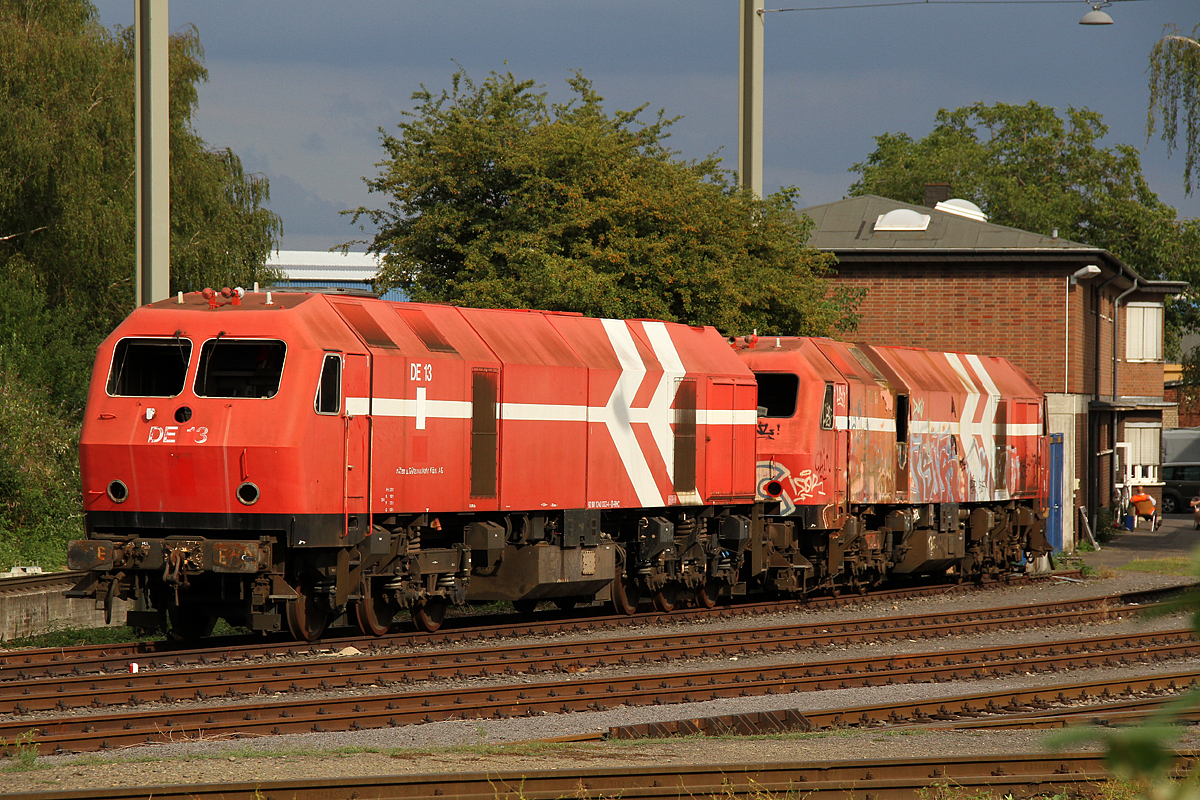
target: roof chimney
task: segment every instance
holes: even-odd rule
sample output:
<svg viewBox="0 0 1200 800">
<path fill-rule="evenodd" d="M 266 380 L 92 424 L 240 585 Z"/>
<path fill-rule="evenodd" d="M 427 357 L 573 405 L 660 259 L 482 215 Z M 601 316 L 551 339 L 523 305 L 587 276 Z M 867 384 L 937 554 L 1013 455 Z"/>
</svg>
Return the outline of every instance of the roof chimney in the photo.
<svg viewBox="0 0 1200 800">
<path fill-rule="evenodd" d="M 940 202 L 946 201 L 951 199 L 951 184 L 943 182 L 936 183 L 926 183 L 924 189 L 924 206 L 933 208 Z"/>
</svg>

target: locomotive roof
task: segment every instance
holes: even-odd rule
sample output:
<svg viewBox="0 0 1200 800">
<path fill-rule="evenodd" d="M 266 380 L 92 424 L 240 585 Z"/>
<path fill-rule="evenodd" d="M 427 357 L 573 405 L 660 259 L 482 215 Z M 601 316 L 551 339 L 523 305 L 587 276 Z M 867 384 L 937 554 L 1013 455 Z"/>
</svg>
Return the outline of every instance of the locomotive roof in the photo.
<svg viewBox="0 0 1200 800">
<path fill-rule="evenodd" d="M 218 296 L 216 301 L 220 304 L 216 311 L 263 310 L 293 308 L 320 293 L 298 292 L 277 292 L 273 290 L 270 292 L 272 304 L 267 306 L 268 291 L 246 292 L 240 304 L 234 305 L 229 298 Z M 210 311 L 209 302 L 199 291 L 182 294 L 182 301 L 176 296 L 146 304 L 149 308 L 169 310 L 195 310 Z"/>
</svg>

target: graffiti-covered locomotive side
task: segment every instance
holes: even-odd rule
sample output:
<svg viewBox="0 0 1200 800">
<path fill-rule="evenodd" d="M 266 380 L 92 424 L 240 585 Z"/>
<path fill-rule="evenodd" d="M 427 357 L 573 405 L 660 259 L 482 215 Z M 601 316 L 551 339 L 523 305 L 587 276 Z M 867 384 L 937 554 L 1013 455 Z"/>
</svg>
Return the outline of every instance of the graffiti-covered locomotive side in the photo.
<svg viewBox="0 0 1200 800">
<path fill-rule="evenodd" d="M 736 345 L 740 355 L 756 376 L 760 389 L 758 437 L 759 500 L 777 503 L 778 518 L 796 521 L 796 563 L 803 561 L 802 578 L 804 589 L 862 589 L 878 584 L 889 574 L 947 574 L 966 578 L 998 574 L 1050 550 L 1044 536 L 1043 395 L 1024 373 L 1003 359 L 893 347 L 875 347 L 823 339 L 763 337 L 752 346 Z"/>
</svg>

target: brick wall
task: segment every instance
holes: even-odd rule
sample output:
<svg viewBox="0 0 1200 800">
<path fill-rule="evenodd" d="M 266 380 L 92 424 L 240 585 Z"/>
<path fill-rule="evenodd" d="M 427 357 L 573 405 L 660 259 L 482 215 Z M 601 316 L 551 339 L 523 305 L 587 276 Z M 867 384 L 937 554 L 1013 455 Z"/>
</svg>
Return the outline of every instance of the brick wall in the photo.
<svg viewBox="0 0 1200 800">
<path fill-rule="evenodd" d="M 1128 328 L 1126 306 L 1120 308 L 1121 322 L 1119 333 L 1120 340 L 1118 344 L 1118 394 L 1123 397 L 1163 397 L 1163 361 L 1126 361 L 1126 343 Z"/>
<path fill-rule="evenodd" d="M 1108 399 L 1113 395 L 1113 347 L 1115 299 L 1121 291 L 1087 279 L 1071 285 L 1066 278 L 1077 266 L 1058 262 L 926 262 L 905 259 L 889 263 L 872 255 L 865 259 L 844 253 L 834 283 L 868 290 L 859 310 L 862 320 L 857 330 L 844 338 L 878 344 L 893 344 L 1006 357 L 1024 370 L 1044 392 L 1094 395 Z M 1091 475 L 1098 476 L 1098 505 L 1107 506 L 1113 489 L 1111 481 L 1113 432 L 1107 419 L 1101 419 L 1098 456 L 1090 451 L 1087 414 L 1076 417 L 1075 474 L 1081 478 L 1079 489 L 1066 497 L 1071 515 L 1088 502 Z M 1126 363 L 1123 359 L 1118 369 L 1118 396 L 1162 397 L 1162 362 Z M 1117 352 L 1124 356 L 1124 320 Z M 1139 300 L 1137 292 L 1124 300 Z"/>
<path fill-rule="evenodd" d="M 873 263 L 865 265 L 842 261 L 835 281 L 842 285 L 867 288 L 867 294 L 859 309 L 862 319 L 858 329 L 845 338 L 857 340 L 1006 357 L 1027 372 L 1044 391 L 1064 391 L 1064 355 L 1066 351 L 1066 278 L 1060 277 L 1061 267 L 1052 271 L 1044 264 L 901 263 L 892 265 Z M 1087 325 L 1078 320 L 1074 326 L 1079 336 Z"/>
</svg>

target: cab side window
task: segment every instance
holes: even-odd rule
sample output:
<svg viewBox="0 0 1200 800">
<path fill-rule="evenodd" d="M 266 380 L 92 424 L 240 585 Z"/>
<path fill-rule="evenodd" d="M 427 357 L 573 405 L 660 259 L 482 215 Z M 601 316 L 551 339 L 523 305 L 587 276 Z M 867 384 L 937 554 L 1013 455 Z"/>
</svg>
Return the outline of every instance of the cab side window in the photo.
<svg viewBox="0 0 1200 800">
<path fill-rule="evenodd" d="M 799 384 L 799 376 L 795 374 L 785 373 L 755 372 L 758 389 L 758 406 L 766 411 L 759 411 L 759 416 L 774 418 L 791 418 L 796 412 L 797 399 Z"/>
<path fill-rule="evenodd" d="M 315 402 L 316 413 L 335 415 L 341 411 L 341 389 L 340 385 L 341 367 L 341 357 L 333 354 L 326 354 L 324 361 Z"/>
</svg>

